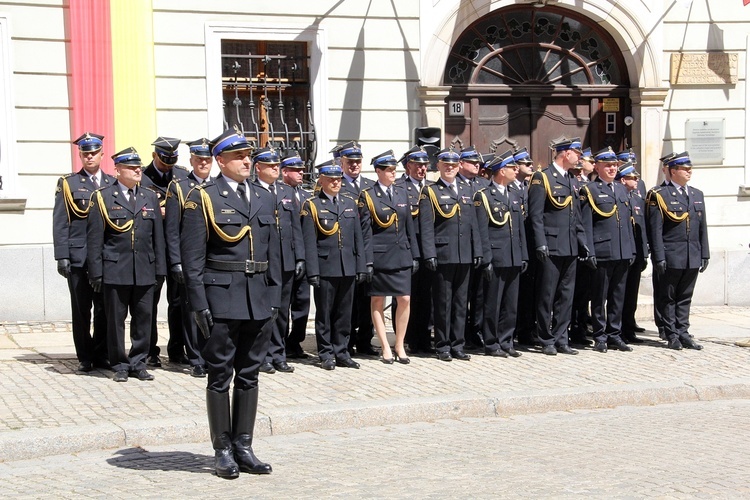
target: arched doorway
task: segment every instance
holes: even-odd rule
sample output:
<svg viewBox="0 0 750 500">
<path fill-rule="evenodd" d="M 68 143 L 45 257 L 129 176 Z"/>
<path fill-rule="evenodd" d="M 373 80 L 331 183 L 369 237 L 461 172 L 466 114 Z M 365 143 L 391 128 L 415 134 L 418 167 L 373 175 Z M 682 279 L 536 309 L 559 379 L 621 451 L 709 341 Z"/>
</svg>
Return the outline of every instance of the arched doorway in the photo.
<svg viewBox="0 0 750 500">
<path fill-rule="evenodd" d="M 573 11 L 552 7 L 534 9 L 525 4 L 501 9 L 479 19 L 469 26 L 457 39 L 448 58 L 443 75 L 443 85 L 451 89 L 447 98 L 448 114 L 445 119 L 445 140 L 466 146 L 472 144 L 483 150 L 504 150 L 513 146 L 529 148 L 536 163 L 545 164 L 551 159 L 549 142 L 562 136 L 578 136 L 595 151 L 608 145 L 617 151 L 631 144 L 630 130 L 624 119 L 630 115 L 629 82 L 626 65 L 614 40 L 596 23 Z"/>
</svg>

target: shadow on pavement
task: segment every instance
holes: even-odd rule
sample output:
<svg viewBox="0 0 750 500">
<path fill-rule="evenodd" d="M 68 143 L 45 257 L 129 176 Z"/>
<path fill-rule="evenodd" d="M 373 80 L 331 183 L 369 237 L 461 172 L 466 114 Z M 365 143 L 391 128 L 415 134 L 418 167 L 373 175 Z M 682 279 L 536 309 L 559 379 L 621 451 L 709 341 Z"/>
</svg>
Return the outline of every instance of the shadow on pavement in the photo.
<svg viewBox="0 0 750 500">
<path fill-rule="evenodd" d="M 179 451 L 157 452 L 151 452 L 139 447 L 117 450 L 116 456 L 106 460 L 109 465 L 125 469 L 136 470 L 178 471 L 203 474 L 214 474 L 213 457 L 206 455 L 200 455 L 189 452 Z"/>
</svg>

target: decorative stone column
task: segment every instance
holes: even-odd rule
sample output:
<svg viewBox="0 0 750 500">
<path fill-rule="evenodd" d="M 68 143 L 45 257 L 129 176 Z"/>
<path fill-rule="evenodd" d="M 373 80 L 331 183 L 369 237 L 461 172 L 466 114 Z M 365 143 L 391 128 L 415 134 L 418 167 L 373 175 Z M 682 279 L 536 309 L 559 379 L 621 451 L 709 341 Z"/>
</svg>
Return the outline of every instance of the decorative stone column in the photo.
<svg viewBox="0 0 750 500">
<path fill-rule="evenodd" d="M 661 164 L 658 159 L 662 156 L 664 102 L 669 92 L 669 88 L 637 88 L 630 90 L 630 96 L 634 121 L 632 125 L 633 129 L 632 137 L 633 143 L 632 147 L 637 152 L 641 175 L 648 190 L 661 181 L 660 176 Z"/>
<path fill-rule="evenodd" d="M 445 144 L 445 128 L 446 100 L 450 91 L 450 87 L 446 86 L 440 86 L 432 87 L 420 86 L 418 89 L 423 122 L 421 126 L 438 127 L 441 129 L 441 144 Z"/>
</svg>

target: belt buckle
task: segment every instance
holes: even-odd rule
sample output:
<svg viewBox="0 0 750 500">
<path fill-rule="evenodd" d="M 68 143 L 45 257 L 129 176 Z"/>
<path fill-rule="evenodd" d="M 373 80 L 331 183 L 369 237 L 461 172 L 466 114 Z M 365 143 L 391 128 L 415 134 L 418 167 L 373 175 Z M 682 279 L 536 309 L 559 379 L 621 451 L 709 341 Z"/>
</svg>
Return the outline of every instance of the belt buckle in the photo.
<svg viewBox="0 0 750 500">
<path fill-rule="evenodd" d="M 251 260 L 246 260 L 245 263 L 245 273 L 248 274 L 254 274 L 255 272 L 255 262 Z"/>
</svg>

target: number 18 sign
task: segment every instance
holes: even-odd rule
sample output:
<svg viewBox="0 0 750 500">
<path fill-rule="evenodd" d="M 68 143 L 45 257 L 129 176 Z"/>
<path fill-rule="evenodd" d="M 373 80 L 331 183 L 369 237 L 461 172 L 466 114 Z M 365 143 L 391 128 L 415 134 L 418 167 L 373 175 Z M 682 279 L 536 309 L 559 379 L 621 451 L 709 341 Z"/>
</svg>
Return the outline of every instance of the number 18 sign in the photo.
<svg viewBox="0 0 750 500">
<path fill-rule="evenodd" d="M 448 116 L 457 116 L 464 117 L 464 101 L 448 101 Z"/>
</svg>

